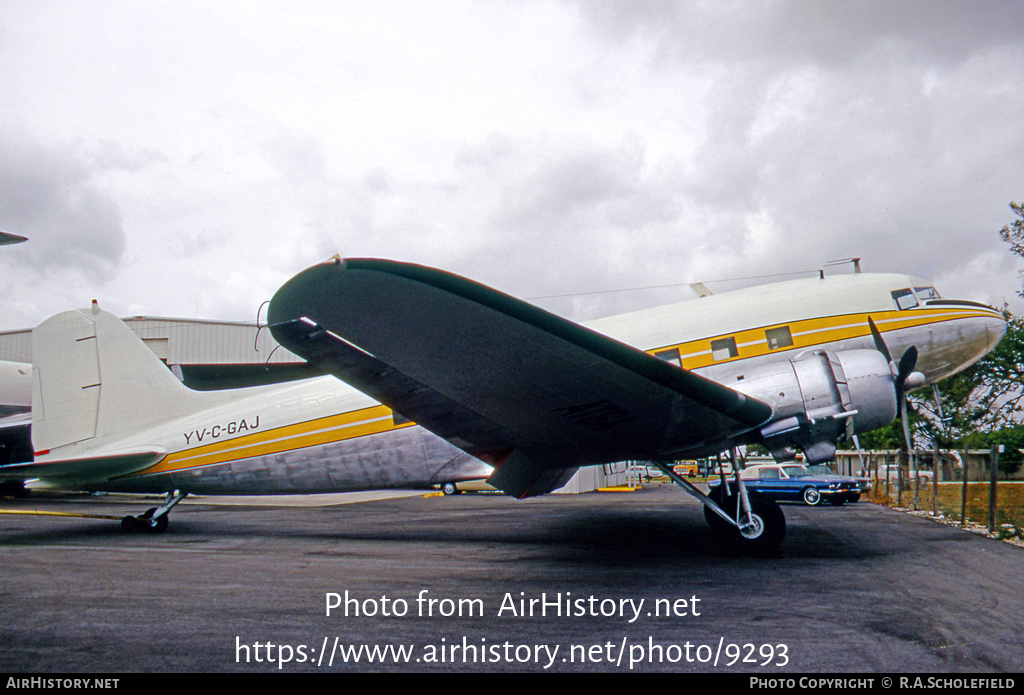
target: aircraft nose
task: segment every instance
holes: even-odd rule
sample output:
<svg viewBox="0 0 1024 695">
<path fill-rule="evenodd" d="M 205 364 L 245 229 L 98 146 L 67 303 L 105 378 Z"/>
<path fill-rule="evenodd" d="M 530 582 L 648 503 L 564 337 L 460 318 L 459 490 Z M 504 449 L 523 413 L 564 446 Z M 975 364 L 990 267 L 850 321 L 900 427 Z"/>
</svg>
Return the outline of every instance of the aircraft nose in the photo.
<svg viewBox="0 0 1024 695">
<path fill-rule="evenodd" d="M 988 351 L 992 350 L 1002 339 L 1005 335 L 1008 329 L 1008 321 L 1006 317 L 1000 313 L 997 317 L 994 317 L 986 326 L 986 331 L 989 337 L 989 342 Z"/>
<path fill-rule="evenodd" d="M 960 300 L 953 301 L 945 300 L 942 304 L 943 308 L 948 307 L 953 313 L 940 322 L 930 325 L 927 336 L 919 335 L 911 341 L 922 351 L 918 364 L 918 370 L 925 374 L 928 383 L 934 383 L 959 372 L 981 359 L 995 348 L 1008 331 L 1008 323 L 1002 312 L 977 302 Z M 939 308 L 933 301 L 928 308 Z"/>
<path fill-rule="evenodd" d="M 970 328 L 967 334 L 968 342 L 974 349 L 977 355 L 976 359 L 980 359 L 996 348 L 1005 335 L 1008 329 L 1008 321 L 1002 312 L 990 307 L 985 308 L 989 310 L 982 316 L 977 316 L 970 320 Z"/>
</svg>

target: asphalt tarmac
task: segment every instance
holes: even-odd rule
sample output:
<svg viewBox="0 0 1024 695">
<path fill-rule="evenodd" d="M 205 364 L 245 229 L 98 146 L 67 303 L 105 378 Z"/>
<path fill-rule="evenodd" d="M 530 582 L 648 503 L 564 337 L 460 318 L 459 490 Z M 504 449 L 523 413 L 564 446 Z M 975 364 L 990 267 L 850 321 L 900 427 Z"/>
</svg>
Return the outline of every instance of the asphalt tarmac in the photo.
<svg viewBox="0 0 1024 695">
<path fill-rule="evenodd" d="M 467 671 L 737 672 L 775 677 L 793 673 L 1020 673 L 1024 668 L 1024 599 L 1020 596 L 1024 549 L 866 502 L 842 507 L 784 505 L 788 527 L 782 558 L 762 559 L 730 556 L 719 547 L 695 501 L 667 484 L 639 491 L 554 495 L 519 502 L 500 495 L 410 496 L 344 503 L 352 498 L 309 498 L 283 506 L 191 500 L 175 509 L 166 534 L 123 533 L 115 520 L 0 515 L 3 569 L 0 581 L 0 671 L 5 673 Z M 154 503 L 136 496 L 77 496 L 2 500 L 0 508 L 120 515 L 140 512 Z"/>
</svg>

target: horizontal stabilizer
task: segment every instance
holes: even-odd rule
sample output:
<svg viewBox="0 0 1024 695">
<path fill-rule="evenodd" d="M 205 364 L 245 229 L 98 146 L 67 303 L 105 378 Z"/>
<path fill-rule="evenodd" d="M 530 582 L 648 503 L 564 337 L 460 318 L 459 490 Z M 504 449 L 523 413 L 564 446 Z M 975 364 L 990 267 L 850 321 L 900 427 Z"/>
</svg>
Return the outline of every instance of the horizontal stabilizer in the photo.
<svg viewBox="0 0 1024 695">
<path fill-rule="evenodd" d="M 4 417 L 0 417 L 0 430 L 19 428 L 30 428 L 31 424 L 31 413 L 17 413 Z"/>
<path fill-rule="evenodd" d="M 0 467 L 0 480 L 18 480 L 37 479 L 73 482 L 77 480 L 94 481 L 119 477 L 141 470 L 157 462 L 166 454 L 165 450 L 150 449 L 145 450 L 118 452 L 104 455 L 63 460 L 49 460 L 41 462 L 17 463 Z"/>
</svg>

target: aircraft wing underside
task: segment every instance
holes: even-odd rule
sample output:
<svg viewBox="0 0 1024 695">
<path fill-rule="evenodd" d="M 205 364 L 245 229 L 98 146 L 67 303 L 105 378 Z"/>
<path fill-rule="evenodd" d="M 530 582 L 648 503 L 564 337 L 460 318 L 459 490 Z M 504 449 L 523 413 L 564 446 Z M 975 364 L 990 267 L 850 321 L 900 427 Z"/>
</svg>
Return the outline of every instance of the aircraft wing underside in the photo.
<svg viewBox="0 0 1024 695">
<path fill-rule="evenodd" d="M 381 260 L 336 260 L 308 269 L 284 285 L 270 302 L 269 319 L 275 338 L 285 347 L 371 396 L 467 452 L 498 467 L 490 482 L 518 497 L 540 494 L 561 485 L 576 467 L 624 460 L 673 458 L 724 442 L 764 423 L 772 415 L 770 406 L 473 281 L 430 268 Z"/>
</svg>

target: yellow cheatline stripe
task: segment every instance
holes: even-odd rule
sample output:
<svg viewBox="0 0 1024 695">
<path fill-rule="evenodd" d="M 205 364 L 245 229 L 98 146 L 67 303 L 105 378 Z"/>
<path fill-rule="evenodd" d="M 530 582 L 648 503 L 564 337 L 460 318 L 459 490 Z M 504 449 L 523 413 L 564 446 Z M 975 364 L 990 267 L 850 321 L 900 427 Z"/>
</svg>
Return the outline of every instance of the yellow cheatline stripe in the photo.
<svg viewBox="0 0 1024 695">
<path fill-rule="evenodd" d="M 394 424 L 392 411 L 385 406 L 375 406 L 370 408 L 316 419 L 275 428 L 201 446 L 170 454 L 153 466 L 133 474 L 133 477 L 185 470 L 253 457 L 274 454 L 383 432 L 411 426 L 415 423 Z"/>
<path fill-rule="evenodd" d="M 881 333 L 966 318 L 991 317 L 993 312 L 981 309 L 937 309 L 916 309 L 900 311 L 878 311 L 822 317 L 768 325 L 699 339 L 657 348 L 648 352 L 659 352 L 675 348 L 679 350 L 683 368 L 691 369 L 793 350 L 803 350 L 823 344 L 847 339 L 870 336 L 870 329 L 867 322 L 868 317 L 872 318 Z M 723 360 L 713 360 L 710 345 L 711 341 L 730 337 L 735 338 L 738 356 Z M 792 345 L 774 349 L 768 347 L 765 331 L 788 326 L 793 340 Z"/>
<path fill-rule="evenodd" d="M 117 516 L 93 514 L 48 511 L 30 510 L 0 510 L 0 514 L 38 516 L 53 516 L 100 519 L 111 520 L 121 520 L 122 516 Z"/>
</svg>

